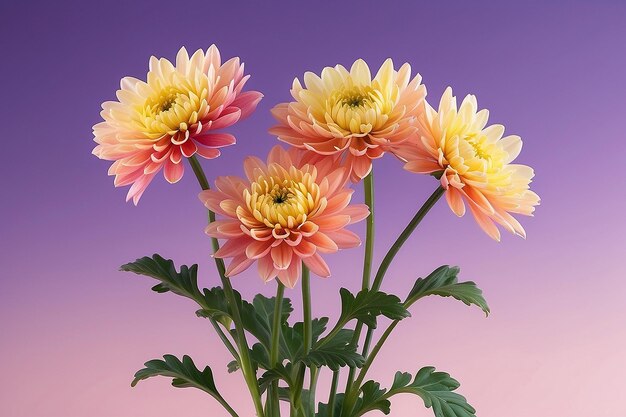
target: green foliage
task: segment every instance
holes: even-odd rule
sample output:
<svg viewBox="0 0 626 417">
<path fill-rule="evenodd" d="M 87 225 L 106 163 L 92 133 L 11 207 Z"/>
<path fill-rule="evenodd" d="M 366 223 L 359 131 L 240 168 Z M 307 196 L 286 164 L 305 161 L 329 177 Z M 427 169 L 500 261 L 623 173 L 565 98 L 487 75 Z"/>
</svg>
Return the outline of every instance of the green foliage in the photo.
<svg viewBox="0 0 626 417">
<path fill-rule="evenodd" d="M 436 417 L 475 417 L 475 409 L 467 403 L 466 399 L 461 395 L 454 392 L 460 385 L 455 379 L 451 378 L 449 374 L 444 372 L 436 372 L 434 367 L 423 367 L 416 375 L 412 382 L 410 373 L 397 372 L 395 376 L 393 384 L 390 390 L 390 395 L 395 395 L 399 393 L 408 393 L 420 396 L 427 408 L 432 408 Z"/>
<path fill-rule="evenodd" d="M 211 289 L 203 289 L 203 298 L 201 302 L 203 308 L 196 311 L 196 316 L 207 318 L 212 318 L 222 323 L 227 328 L 229 328 L 232 320 L 231 310 L 226 297 L 224 291 L 221 287 L 215 287 Z"/>
<path fill-rule="evenodd" d="M 396 372 L 392 386 L 389 390 L 381 389 L 379 383 L 369 380 L 362 386 L 360 395 L 350 416 L 357 417 L 373 410 L 377 410 L 389 415 L 391 403 L 388 398 L 403 393 L 413 394 L 422 398 L 426 407 L 432 409 L 436 417 L 475 417 L 475 409 L 469 404 L 463 396 L 453 391 L 459 387 L 459 383 L 448 374 L 444 372 L 436 372 L 434 367 L 423 367 L 413 379 L 410 373 Z"/>
<path fill-rule="evenodd" d="M 467 305 L 473 304 L 479 307 L 488 315 L 490 311 L 486 301 L 482 295 L 482 291 L 478 288 L 474 282 L 458 282 L 457 276 L 460 270 L 458 267 L 452 267 L 445 265 L 438 268 L 425 278 L 418 278 L 407 298 L 405 305 L 409 306 L 419 299 L 426 296 L 433 295 L 437 295 L 445 297 L 452 297 L 463 302 Z"/>
<path fill-rule="evenodd" d="M 352 320 L 359 320 L 372 329 L 377 326 L 377 317 L 383 316 L 393 320 L 400 320 L 410 316 L 407 308 L 422 297 L 433 295 L 452 297 L 468 305 L 476 305 L 489 315 L 489 308 L 480 290 L 474 282 L 458 282 L 459 267 L 441 266 L 425 278 L 418 278 L 404 303 L 396 296 L 379 291 L 363 290 L 354 295 L 344 288 L 340 290 L 342 306 L 340 317 L 336 325 L 325 337 L 321 338 L 327 327 L 328 317 L 312 320 L 312 348 L 306 355 L 303 348 L 304 328 L 302 321 L 290 325 L 288 321 L 293 308 L 289 298 L 282 299 L 278 360 L 277 365 L 271 366 L 269 357 L 274 324 L 273 319 L 276 299 L 258 295 L 250 303 L 242 299 L 240 294 L 235 292 L 235 305 L 239 306 L 244 329 L 258 340 L 250 349 L 250 358 L 255 371 L 264 370 L 257 382 L 262 393 L 277 380 L 287 385 L 278 387 L 280 400 L 294 400 L 294 392 L 299 394 L 304 404 L 309 404 L 309 392 L 298 385 L 305 366 L 313 368 L 327 366 L 333 371 L 345 366 L 356 368 L 363 366 L 365 360 L 352 342 L 354 331 L 342 328 Z M 424 367 L 413 378 L 410 373 L 397 372 L 390 389 L 381 388 L 379 383 L 369 380 L 362 385 L 351 411 L 343 410 L 348 417 L 357 417 L 375 410 L 389 415 L 392 395 L 407 393 L 419 396 L 427 408 L 432 408 L 435 417 L 475 417 L 475 411 L 462 396 L 454 392 L 460 384 L 446 373 L 436 371 L 431 367 Z M 122 270 L 154 278 L 160 282 L 151 289 L 158 293 L 170 292 L 193 300 L 201 307 L 195 314 L 218 321 L 229 330 L 232 322 L 231 307 L 221 287 L 199 290 L 197 280 L 197 265 L 176 267 L 172 261 L 155 254 L 151 257 L 144 257 L 122 266 Z M 178 388 L 193 387 L 207 392 L 227 407 L 226 403 L 217 390 L 210 367 L 199 370 L 189 356 L 183 356 L 182 360 L 166 354 L 162 359 L 145 362 L 145 367 L 137 372 L 131 385 L 135 386 L 139 381 L 156 376 L 172 377 L 172 385 Z M 328 404 L 320 403 L 315 417 L 336 417 L 341 414 L 345 394 L 336 394 L 333 414 L 328 408 Z M 236 361 L 228 363 L 228 372 L 236 372 L 241 365 Z"/>
<path fill-rule="evenodd" d="M 385 397 L 386 389 L 381 389 L 379 383 L 369 380 L 361 388 L 361 395 L 357 401 L 354 409 L 358 410 L 355 416 L 358 416 L 377 409 L 386 415 L 390 413 L 391 402 Z"/>
<path fill-rule="evenodd" d="M 252 304 L 246 301 L 242 301 L 241 306 L 241 312 L 244 328 L 260 341 L 260 343 L 266 348 L 268 353 L 270 349 L 272 330 L 272 322 L 274 307 L 276 301 L 276 297 L 268 298 L 259 294 L 255 296 Z M 281 325 L 285 325 L 293 309 L 291 302 L 288 298 L 284 298 L 282 302 L 282 310 Z"/>
<path fill-rule="evenodd" d="M 300 360 L 308 366 L 320 367 L 327 366 L 333 371 L 337 370 L 341 367 L 347 366 L 352 367 L 361 367 L 366 359 L 362 355 L 356 352 L 356 346 L 351 344 L 351 342 L 354 332 L 353 330 L 341 329 L 327 344 L 315 346 L 308 354 Z"/>
<path fill-rule="evenodd" d="M 302 359 L 304 354 L 304 346 L 303 342 L 304 338 L 304 326 L 303 322 L 296 322 L 292 327 L 285 323 L 281 328 L 280 349 L 282 353 L 282 359 L 286 359 L 292 363 L 295 363 Z M 314 344 L 318 340 L 320 336 L 325 330 L 329 318 L 323 317 L 321 318 L 316 318 L 312 320 L 312 340 Z"/>
<path fill-rule="evenodd" d="M 208 289 L 199 290 L 197 282 L 197 274 L 198 266 L 195 264 L 190 267 L 182 265 L 178 273 L 173 261 L 155 254 L 151 257 L 144 257 L 120 267 L 122 271 L 133 272 L 137 274 L 154 278 L 160 282 L 151 289 L 158 293 L 170 292 L 193 300 L 202 307 L 196 314 L 200 317 L 210 317 L 220 322 L 228 328 L 231 322 L 231 313 L 223 289 L 219 287 Z"/>
<path fill-rule="evenodd" d="M 382 315 L 393 320 L 399 320 L 410 316 L 410 314 L 397 296 L 384 293 L 380 291 L 362 290 L 357 293 L 356 297 L 347 289 L 341 288 L 340 293 L 342 304 L 342 310 L 339 322 L 344 324 L 354 319 L 358 319 L 371 328 L 376 328 L 376 317 Z"/>
<path fill-rule="evenodd" d="M 345 394 L 341 393 L 337 393 L 335 397 L 334 407 L 333 408 L 333 413 L 329 408 L 329 404 L 325 403 L 318 403 L 318 410 L 315 416 L 318 417 L 336 417 L 340 416 L 341 410 L 345 396 Z"/>
<path fill-rule="evenodd" d="M 130 263 L 125 264 L 120 267 L 121 271 L 126 271 L 154 278 L 160 282 L 151 289 L 156 292 L 161 293 L 170 291 L 176 294 L 195 300 L 202 298 L 202 293 L 198 290 L 197 279 L 197 263 L 189 267 L 182 265 L 178 273 L 172 260 L 166 259 L 155 253 L 152 257 L 144 257 Z"/>
<path fill-rule="evenodd" d="M 181 361 L 176 357 L 172 355 L 164 355 L 164 360 L 157 359 L 146 362 L 144 368 L 136 372 L 133 380 L 131 384 L 133 387 L 140 381 L 151 377 L 160 376 L 171 377 L 173 386 L 179 388 L 193 387 L 204 391 L 217 398 L 221 398 L 215 385 L 211 369 L 207 365 L 202 372 L 196 367 L 193 361 L 189 356 L 185 355 Z"/>
</svg>

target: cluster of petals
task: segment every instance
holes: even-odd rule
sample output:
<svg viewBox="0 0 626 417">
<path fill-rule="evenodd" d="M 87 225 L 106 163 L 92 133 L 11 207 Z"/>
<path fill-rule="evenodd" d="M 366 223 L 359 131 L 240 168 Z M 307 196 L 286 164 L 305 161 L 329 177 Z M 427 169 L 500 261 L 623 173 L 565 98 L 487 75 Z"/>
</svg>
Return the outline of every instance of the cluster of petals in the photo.
<svg viewBox="0 0 626 417">
<path fill-rule="evenodd" d="M 302 262 L 315 274 L 322 277 L 330 276 L 329 267 L 321 255 L 336 252 L 340 249 L 360 246 L 360 237 L 345 227 L 367 217 L 369 213 L 368 207 L 362 204 L 350 205 L 353 190 L 347 187 L 348 179 L 347 170 L 331 158 L 320 158 L 316 154 L 294 148 L 287 150 L 275 145 L 265 162 L 253 156 L 248 157 L 243 164 L 247 179 L 229 176 L 216 178 L 216 189 L 201 192 L 199 197 L 206 207 L 222 217 L 207 227 L 206 232 L 209 236 L 225 240 L 224 244 L 214 255 L 220 258 L 232 258 L 226 272 L 229 277 L 248 269 L 256 260 L 260 276 L 267 282 L 277 277 L 284 285 L 293 288 L 299 279 Z"/>
<path fill-rule="evenodd" d="M 493 239 L 500 240 L 498 225 L 515 234 L 525 238 L 525 230 L 511 214 L 531 215 L 540 201 L 538 195 L 529 189 L 534 174 L 533 169 L 525 165 L 511 163 L 521 151 L 522 143 L 520 136 L 510 135 L 504 137 L 504 126 L 496 124 L 487 126 L 488 113 L 485 109 L 478 111 L 476 98 L 472 95 L 466 96 L 459 108 L 451 89 L 447 87 L 436 110 L 426 103 L 425 113 L 419 119 L 419 135 L 395 150 L 396 154 L 406 162 L 405 169 L 416 173 L 440 175 L 440 180 L 449 206 L 456 215 L 463 216 L 467 205 L 480 227 Z"/>
<path fill-rule="evenodd" d="M 357 182 L 370 172 L 373 160 L 381 157 L 385 153 L 415 134 L 417 119 L 423 109 L 423 102 L 426 92 L 419 74 L 411 80 L 411 66 L 406 62 L 397 72 L 391 59 L 386 59 L 373 79 L 366 63 L 359 58 L 351 67 L 349 71 L 341 65 L 324 68 L 319 76 L 311 72 L 304 73 L 304 87 L 296 77 L 290 93 L 295 101 L 280 104 L 273 108 L 272 114 L 279 123 L 270 129 L 271 133 L 290 145 L 315 152 L 322 155 L 341 155 L 342 164 L 348 168 L 353 182 Z"/>
<path fill-rule="evenodd" d="M 182 178 L 184 170 L 184 159 L 196 155 L 209 159 L 220 156 L 219 148 L 234 144 L 236 140 L 232 135 L 215 131 L 232 125 L 252 113 L 263 96 L 257 91 L 242 91 L 250 75 L 244 75 L 244 66 L 237 57 L 222 63 L 218 48 L 213 44 L 206 52 L 198 50 L 190 58 L 185 48 L 180 48 L 174 64 L 165 58 L 151 57 L 146 82 L 129 76 L 124 78 L 116 95 L 118 100 L 103 102 L 101 115 L 104 120 L 93 127 L 94 139 L 98 144 L 92 153 L 102 159 L 114 161 L 109 170 L 109 175 L 115 175 L 115 187 L 131 185 L 127 195 L 127 201 L 131 199 L 136 204 L 155 175 L 162 169 L 167 182 L 175 183 Z"/>
</svg>

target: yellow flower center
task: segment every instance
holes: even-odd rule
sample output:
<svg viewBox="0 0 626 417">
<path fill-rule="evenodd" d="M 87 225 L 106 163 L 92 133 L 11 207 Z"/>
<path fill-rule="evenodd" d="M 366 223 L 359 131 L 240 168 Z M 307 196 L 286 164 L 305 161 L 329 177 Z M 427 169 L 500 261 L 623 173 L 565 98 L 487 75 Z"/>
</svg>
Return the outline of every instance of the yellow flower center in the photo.
<svg viewBox="0 0 626 417">
<path fill-rule="evenodd" d="M 347 134 L 354 134 L 358 136 L 363 136 L 380 127 L 387 121 L 388 115 L 392 109 L 392 105 L 384 96 L 380 91 L 368 85 L 369 86 L 356 86 L 346 87 L 336 90 L 326 101 L 324 116 L 324 122 L 336 125 Z"/>
<path fill-rule="evenodd" d="M 465 139 L 472 147 L 474 151 L 475 156 L 481 159 L 490 160 L 491 156 L 486 149 L 485 142 L 485 136 L 478 137 L 475 135 L 471 135 L 465 138 Z"/>
<path fill-rule="evenodd" d="M 505 161 L 507 154 L 497 142 L 489 142 L 486 136 L 480 132 L 476 132 L 463 135 L 459 141 L 458 148 L 454 146 L 446 151 L 446 158 L 449 162 L 450 166 L 458 172 L 463 174 L 468 171 L 487 173 L 493 173 L 498 171 L 505 165 Z M 458 157 L 454 156 L 458 154 Z"/>
<path fill-rule="evenodd" d="M 247 205 L 247 211 L 253 215 L 256 220 L 271 228 L 278 229 L 294 229 L 305 222 L 310 215 L 317 210 L 321 199 L 318 184 L 314 183 L 315 172 L 301 171 L 292 166 L 289 172 L 275 166 L 271 166 L 270 174 L 261 176 L 244 191 L 244 195 Z"/>
<path fill-rule="evenodd" d="M 152 94 L 137 108 L 137 116 L 138 128 L 152 138 L 159 138 L 166 134 L 172 136 L 181 131 L 185 131 L 204 117 L 210 110 L 206 99 L 207 95 L 207 85 L 201 77 L 197 85 L 192 85 L 173 75 L 172 85 L 154 86 Z"/>
</svg>

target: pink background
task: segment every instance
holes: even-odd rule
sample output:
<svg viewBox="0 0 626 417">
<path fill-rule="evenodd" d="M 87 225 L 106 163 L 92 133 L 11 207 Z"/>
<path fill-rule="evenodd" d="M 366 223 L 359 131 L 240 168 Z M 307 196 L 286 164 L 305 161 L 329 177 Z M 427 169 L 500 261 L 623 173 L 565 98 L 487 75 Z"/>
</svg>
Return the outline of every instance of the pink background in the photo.
<svg viewBox="0 0 626 417">
<path fill-rule="evenodd" d="M 120 264 L 156 252 L 182 263 L 200 263 L 203 286 L 219 283 L 209 257 L 209 240 L 202 234 L 206 214 L 196 197 L 198 187 L 190 171 L 176 187 L 158 177 L 137 207 L 123 203 L 126 190 L 114 189 L 106 173 L 108 164 L 91 156 L 91 126 L 99 121 L 99 103 L 112 98 L 122 75 L 144 77 L 150 54 L 172 58 L 182 44 L 193 50 L 217 43 L 225 57 L 240 55 L 252 77 L 249 86 L 267 95 L 256 113 L 234 129 L 239 141 L 218 160 L 203 163 L 210 176 L 241 173 L 241 162 L 247 154 L 264 155 L 276 141 L 265 132 L 272 123 L 269 108 L 288 99 L 291 80 L 305 71 L 363 58 L 376 68 L 388 56 L 398 64 L 407 61 L 422 75 L 434 103 L 449 83 L 459 96 L 476 93 L 480 106 L 491 109 L 491 122 L 506 124 L 508 132 L 522 135 L 526 145 L 519 160 L 536 168 L 534 188 L 543 199 L 534 219 L 521 219 L 529 234 L 526 241 L 507 234 L 498 245 L 481 232 L 470 217 L 458 219 L 441 202 L 400 254 L 383 287 L 404 295 L 416 278 L 447 262 L 462 266 L 461 279 L 478 281 L 493 311 L 487 320 L 479 310 L 448 299 L 428 299 L 411 308 L 414 317 L 400 325 L 370 375 L 388 386 L 395 370 L 415 371 L 428 364 L 449 372 L 462 383 L 461 391 L 484 417 L 626 417 L 623 395 L 626 369 L 625 158 L 626 6 L 619 2 L 448 2 L 421 6 L 416 2 L 298 2 L 286 1 L 242 4 L 202 2 L 3 2 L 0 6 L 2 62 L 2 118 L 3 134 L 0 275 L 0 415 L 4 417 L 105 417 L 226 416 L 217 404 L 199 391 L 172 389 L 166 379 L 153 379 L 130 389 L 131 376 L 146 361 L 166 353 L 192 355 L 198 364 L 213 366 L 219 388 L 244 417 L 254 413 L 239 374 L 228 375 L 224 367 L 230 358 L 206 321 L 194 317 L 194 305 L 174 296 L 151 293 L 151 280 L 116 271 Z M 376 165 L 377 261 L 436 184 L 432 179 L 408 174 L 389 156 Z M 329 257 L 333 278 L 313 280 L 314 314 L 337 316 L 339 287 L 359 288 L 362 248 Z M 417 397 L 398 397 L 392 408 L 392 416 L 430 416 Z M 244 294 L 273 293 L 274 285 L 263 285 L 252 270 L 233 281 Z M 329 384 L 325 374 L 319 392 Z"/>
</svg>

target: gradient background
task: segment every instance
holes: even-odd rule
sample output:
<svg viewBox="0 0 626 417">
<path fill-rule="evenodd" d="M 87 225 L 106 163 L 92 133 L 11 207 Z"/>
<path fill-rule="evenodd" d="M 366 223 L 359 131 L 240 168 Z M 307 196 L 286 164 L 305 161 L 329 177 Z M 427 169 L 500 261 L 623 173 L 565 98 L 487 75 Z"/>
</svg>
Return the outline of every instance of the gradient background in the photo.
<svg viewBox="0 0 626 417">
<path fill-rule="evenodd" d="M 244 417 L 254 414 L 240 375 L 226 374 L 227 352 L 187 300 L 150 292 L 151 280 L 117 271 L 118 265 L 156 251 L 181 263 L 199 263 L 205 287 L 218 283 L 203 230 L 206 214 L 196 197 L 198 187 L 190 170 L 178 185 L 171 186 L 158 176 L 137 207 L 124 203 L 125 189 L 114 189 L 106 171 L 109 164 L 92 157 L 91 126 L 99 121 L 100 102 L 113 98 L 121 76 L 145 77 L 149 55 L 173 58 L 180 45 L 192 50 L 216 43 L 226 58 L 239 54 L 252 76 L 248 86 L 266 94 L 255 115 L 233 128 L 240 144 L 225 150 L 222 159 L 203 163 L 209 175 L 241 173 L 241 160 L 248 154 L 264 155 L 276 141 L 265 132 L 272 123 L 269 108 L 288 99 L 292 79 L 303 72 L 364 57 L 375 68 L 388 56 L 398 64 L 407 61 L 421 74 L 435 103 L 448 83 L 458 95 L 477 94 L 480 106 L 491 109 L 491 122 L 505 124 L 509 133 L 520 134 L 526 143 L 519 160 L 536 168 L 534 188 L 543 199 L 534 219 L 521 219 L 529 234 L 526 241 L 507 234 L 498 245 L 480 231 L 470 216 L 458 220 L 441 201 L 402 251 L 382 289 L 406 293 L 416 278 L 445 263 L 462 265 L 461 279 L 478 281 L 493 311 L 487 320 L 479 310 L 448 299 L 427 299 L 412 308 L 413 318 L 399 326 L 370 374 L 387 386 L 396 370 L 414 371 L 428 364 L 449 372 L 463 383 L 460 390 L 484 417 L 623 417 L 626 362 L 625 172 L 626 4 L 618 2 L 468 2 L 429 4 L 390 2 L 258 2 L 240 5 L 233 2 L 23 2 L 4 0 L 0 6 L 2 157 L 0 319 L 0 414 L 4 417 L 105 417 L 226 416 L 211 398 L 193 390 L 173 390 L 166 379 L 153 379 L 130 389 L 131 376 L 145 361 L 167 353 L 192 355 L 198 364 L 213 366 L 219 388 Z M 377 261 L 436 184 L 433 179 L 405 173 L 396 160 L 387 156 L 376 165 Z M 313 281 L 314 314 L 337 316 L 339 286 L 358 289 L 362 248 L 328 257 L 334 278 Z M 398 397 L 394 402 L 392 416 L 431 416 L 416 397 Z M 252 270 L 233 281 L 245 295 L 274 292 L 274 285 L 263 285 Z M 329 384 L 324 375 L 319 392 Z"/>
</svg>

